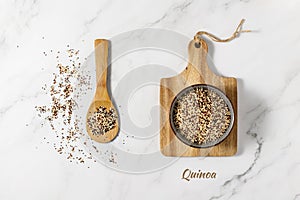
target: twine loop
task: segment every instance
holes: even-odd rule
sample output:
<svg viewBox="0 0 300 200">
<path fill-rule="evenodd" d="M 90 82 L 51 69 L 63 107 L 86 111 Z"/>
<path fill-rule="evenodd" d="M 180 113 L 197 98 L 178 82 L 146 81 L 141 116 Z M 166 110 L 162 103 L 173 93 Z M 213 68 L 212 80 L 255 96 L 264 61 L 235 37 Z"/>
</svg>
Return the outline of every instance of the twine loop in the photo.
<svg viewBox="0 0 300 200">
<path fill-rule="evenodd" d="M 195 34 L 194 39 L 196 41 L 200 42 L 201 39 L 203 35 L 207 36 L 208 37 L 212 40 L 216 42 L 228 42 L 236 38 L 242 33 L 247 32 L 251 32 L 251 30 L 242 30 L 242 26 L 245 21 L 245 19 L 242 19 L 234 32 L 231 36 L 225 39 L 221 39 L 218 37 L 208 32 L 204 31 L 200 31 Z"/>
</svg>

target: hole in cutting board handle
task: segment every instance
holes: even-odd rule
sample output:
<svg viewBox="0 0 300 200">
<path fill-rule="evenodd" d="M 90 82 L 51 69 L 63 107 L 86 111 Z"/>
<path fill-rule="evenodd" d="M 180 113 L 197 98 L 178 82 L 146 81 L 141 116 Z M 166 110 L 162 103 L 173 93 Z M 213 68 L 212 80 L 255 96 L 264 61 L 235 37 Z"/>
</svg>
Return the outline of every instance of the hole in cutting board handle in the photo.
<svg viewBox="0 0 300 200">
<path fill-rule="evenodd" d="M 201 47 L 201 43 L 199 42 L 195 42 L 195 44 L 194 44 L 196 48 L 200 48 Z"/>
</svg>

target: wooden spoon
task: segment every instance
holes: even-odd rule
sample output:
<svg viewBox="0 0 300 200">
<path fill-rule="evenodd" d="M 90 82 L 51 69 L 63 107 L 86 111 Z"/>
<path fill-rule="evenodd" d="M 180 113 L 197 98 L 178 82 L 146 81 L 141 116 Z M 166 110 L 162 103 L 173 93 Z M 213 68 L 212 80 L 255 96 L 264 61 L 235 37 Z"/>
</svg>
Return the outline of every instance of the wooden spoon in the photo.
<svg viewBox="0 0 300 200">
<path fill-rule="evenodd" d="M 108 59 L 108 55 L 109 41 L 104 39 L 96 39 L 94 43 L 95 49 L 96 71 L 96 79 L 97 85 L 95 95 L 93 100 L 88 110 L 86 118 L 86 128 L 89 135 L 93 140 L 102 143 L 106 143 L 111 141 L 118 135 L 119 129 L 118 118 L 116 121 L 116 126 L 103 134 L 93 134 L 88 124 L 88 119 L 100 106 L 105 107 L 108 111 L 113 108 L 117 116 L 118 116 L 117 110 L 115 108 L 112 102 L 107 89 L 107 77 Z"/>
</svg>

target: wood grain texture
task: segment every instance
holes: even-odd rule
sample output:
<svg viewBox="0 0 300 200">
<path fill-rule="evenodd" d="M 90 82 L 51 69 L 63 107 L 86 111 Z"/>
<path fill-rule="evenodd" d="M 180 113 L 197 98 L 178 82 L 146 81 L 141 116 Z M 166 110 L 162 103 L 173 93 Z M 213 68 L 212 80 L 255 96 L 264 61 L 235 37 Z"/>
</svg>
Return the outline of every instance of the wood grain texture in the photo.
<svg viewBox="0 0 300 200">
<path fill-rule="evenodd" d="M 96 72 L 96 80 L 97 84 L 95 93 L 94 98 L 89 108 L 87 113 L 86 120 L 101 106 L 106 108 L 108 111 L 111 107 L 112 108 L 117 112 L 112 102 L 107 89 L 107 79 L 108 59 L 109 41 L 104 39 L 96 39 L 94 45 L 95 43 L 95 50 Z M 114 128 L 102 135 L 93 135 L 87 123 L 86 124 L 86 128 L 89 135 L 93 140 L 102 143 L 106 143 L 112 141 L 117 135 L 119 131 L 119 124 L 117 119 L 116 125 Z"/>
<path fill-rule="evenodd" d="M 161 106 L 160 115 L 160 148 L 163 155 L 168 156 L 231 156 L 235 154 L 237 150 L 237 83 L 236 78 L 218 76 L 212 72 L 209 68 L 206 60 L 207 56 L 208 48 L 207 44 L 204 40 L 200 40 L 200 48 L 197 48 L 193 39 L 188 46 L 189 62 L 185 70 L 175 77 L 165 78 L 161 79 L 160 84 L 160 102 Z M 219 89 L 228 97 L 232 104 L 234 112 L 234 123 L 230 133 L 221 143 L 209 148 L 196 148 L 186 145 L 177 138 L 171 127 L 169 118 L 171 105 L 174 99 L 179 92 L 185 88 L 196 84 L 205 84 L 217 87 Z"/>
</svg>

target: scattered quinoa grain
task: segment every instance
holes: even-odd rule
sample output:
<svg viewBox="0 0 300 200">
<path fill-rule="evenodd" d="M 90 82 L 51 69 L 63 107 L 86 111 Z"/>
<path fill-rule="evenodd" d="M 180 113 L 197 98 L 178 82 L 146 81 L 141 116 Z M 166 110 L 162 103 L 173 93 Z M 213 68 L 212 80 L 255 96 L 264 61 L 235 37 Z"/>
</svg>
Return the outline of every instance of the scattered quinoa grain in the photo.
<svg viewBox="0 0 300 200">
<path fill-rule="evenodd" d="M 45 84 L 42 86 L 42 90 L 49 96 L 49 103 L 46 105 L 35 106 L 38 116 L 45 120 L 40 124 L 43 126 L 48 123 L 54 135 L 54 141 L 50 140 L 50 137 L 42 137 L 48 145 L 51 143 L 58 154 L 65 157 L 69 162 L 79 164 L 85 164 L 89 160 L 93 163 L 97 161 L 92 156 L 91 152 L 86 152 L 86 148 L 90 143 L 97 154 L 103 155 L 102 153 L 93 143 L 89 137 L 86 137 L 86 131 L 82 128 L 86 118 L 75 114 L 80 105 L 78 105 L 80 99 L 81 99 L 86 95 L 88 90 L 92 90 L 90 72 L 82 70 L 82 60 L 87 60 L 87 58 L 80 59 L 80 51 L 75 49 L 69 48 L 70 45 L 67 45 L 68 49 L 65 51 L 56 51 L 50 50 L 50 54 L 55 58 L 57 63 L 56 67 L 56 71 L 52 73 L 53 79 L 49 85 Z M 116 122 L 117 117 L 114 110 L 106 110 L 99 108 L 97 116 L 102 112 L 111 117 L 101 126 L 99 134 L 114 127 Z M 102 158 L 112 163 L 116 164 L 116 155 L 111 151 L 111 155 Z M 64 63 L 60 62 L 62 56 L 68 60 Z M 44 56 L 48 56 L 47 52 L 43 52 Z M 87 138 L 83 141 L 82 138 Z"/>
</svg>

